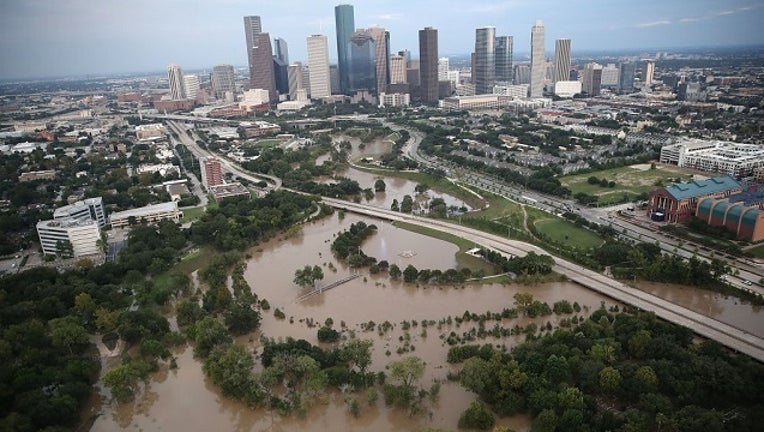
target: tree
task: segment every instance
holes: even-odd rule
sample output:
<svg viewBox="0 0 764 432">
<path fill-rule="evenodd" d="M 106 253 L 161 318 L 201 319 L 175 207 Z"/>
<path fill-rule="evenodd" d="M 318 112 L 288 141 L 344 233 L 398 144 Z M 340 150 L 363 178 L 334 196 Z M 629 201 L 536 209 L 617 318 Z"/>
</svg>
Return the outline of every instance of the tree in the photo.
<svg viewBox="0 0 764 432">
<path fill-rule="evenodd" d="M 254 377 L 252 372 L 254 367 L 254 360 L 252 354 L 243 347 L 239 345 L 233 345 L 223 350 L 215 350 L 204 363 L 203 369 L 206 374 L 210 376 L 213 382 L 221 387 L 224 395 L 242 399 L 252 392 L 255 386 Z"/>
<path fill-rule="evenodd" d="M 420 379 L 423 376 L 425 368 L 425 364 L 421 358 L 415 356 L 411 356 L 398 361 L 394 361 L 388 364 L 388 368 L 392 379 L 398 381 L 403 386 L 409 388 L 413 388 L 414 383 Z"/>
<path fill-rule="evenodd" d="M 533 421 L 531 428 L 531 432 L 553 432 L 557 429 L 558 419 L 556 414 L 553 409 L 545 409 L 539 413 Z"/>
<path fill-rule="evenodd" d="M 599 376 L 599 383 L 600 389 L 604 392 L 609 394 L 613 394 L 617 393 L 620 389 L 622 378 L 620 372 L 616 369 L 612 367 L 605 367 L 600 371 Z"/>
<path fill-rule="evenodd" d="M 404 269 L 403 274 L 403 278 L 405 282 L 410 283 L 414 282 L 417 280 L 419 272 L 418 271 L 413 265 L 410 264 Z"/>
<path fill-rule="evenodd" d="M 225 312 L 224 319 L 226 325 L 231 333 L 235 335 L 241 335 L 252 331 L 259 327 L 261 317 L 260 312 L 253 307 L 251 302 L 245 298 L 237 298 Z"/>
<path fill-rule="evenodd" d="M 109 371 L 103 376 L 102 381 L 106 387 L 110 389 L 113 397 L 120 402 L 126 402 L 132 400 L 134 396 L 134 388 L 136 383 L 139 378 L 132 367 L 128 364 L 126 365 L 121 365 Z"/>
<path fill-rule="evenodd" d="M 400 211 L 404 213 L 411 213 L 413 210 L 413 206 L 414 202 L 412 197 L 409 195 L 405 195 L 401 203 L 400 207 Z"/>
<path fill-rule="evenodd" d="M 494 417 L 488 409 L 479 401 L 472 401 L 469 407 L 463 413 L 458 422 L 458 426 L 461 428 L 485 430 L 489 429 L 494 425 L 495 421 Z"/>
<path fill-rule="evenodd" d="M 654 370 L 649 366 L 644 365 L 638 368 L 634 375 L 634 378 L 638 387 L 638 391 L 642 393 L 653 391 L 658 387 L 658 378 Z"/>
<path fill-rule="evenodd" d="M 651 342 L 651 335 L 649 331 L 645 330 L 638 330 L 628 341 L 628 348 L 631 355 L 637 358 L 643 358 L 646 354 Z"/>
<path fill-rule="evenodd" d="M 391 264 L 389 268 L 389 275 L 394 279 L 399 279 L 402 275 L 402 273 L 398 265 L 394 264 Z"/>
<path fill-rule="evenodd" d="M 327 326 L 322 326 L 317 332 L 317 337 L 320 342 L 328 343 L 335 342 L 339 340 L 340 336 L 339 332 Z"/>
<path fill-rule="evenodd" d="M 514 304 L 516 308 L 519 312 L 525 312 L 530 307 L 534 300 L 533 295 L 529 293 L 519 292 L 513 295 L 514 300 Z"/>
<path fill-rule="evenodd" d="M 391 205 L 391 210 L 396 212 L 400 211 L 400 208 L 399 203 L 397 199 L 394 199 Z"/>
<path fill-rule="evenodd" d="M 373 346 L 373 342 L 369 340 L 353 339 L 343 346 L 340 351 L 339 356 L 340 360 L 346 362 L 351 370 L 357 367 L 362 375 L 365 375 L 366 370 L 371 363 L 371 350 Z"/>
<path fill-rule="evenodd" d="M 88 334 L 84 327 L 77 322 L 72 316 L 54 319 L 49 322 L 51 341 L 54 346 L 67 349 L 71 355 L 74 347 L 86 345 L 89 341 Z"/>
<path fill-rule="evenodd" d="M 315 286 L 316 280 L 322 280 L 324 277 L 323 271 L 320 266 L 316 265 L 312 266 L 307 265 L 302 269 L 295 270 L 294 283 L 304 288 L 308 286 Z"/>
<path fill-rule="evenodd" d="M 385 182 L 381 179 L 377 179 L 374 184 L 374 188 L 375 192 L 383 192 L 386 190 L 386 186 Z"/>
<path fill-rule="evenodd" d="M 195 355 L 204 358 L 209 356 L 215 346 L 220 345 L 232 344 L 232 339 L 227 330 L 220 321 L 212 317 L 208 316 L 194 324 L 194 339 L 196 343 L 194 350 Z"/>
</svg>

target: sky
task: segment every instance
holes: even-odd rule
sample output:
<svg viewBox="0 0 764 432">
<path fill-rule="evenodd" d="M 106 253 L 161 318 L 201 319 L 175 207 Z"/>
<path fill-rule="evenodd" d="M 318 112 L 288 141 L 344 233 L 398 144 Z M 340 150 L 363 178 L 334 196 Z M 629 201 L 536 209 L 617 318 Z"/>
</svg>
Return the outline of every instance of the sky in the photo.
<svg viewBox="0 0 764 432">
<path fill-rule="evenodd" d="M 0 79 L 8 79 L 160 71 L 173 62 L 188 70 L 210 68 L 216 64 L 247 65 L 243 15 L 260 15 L 264 31 L 287 40 L 291 62 L 306 59 L 306 36 L 325 33 L 329 41 L 330 60 L 336 60 L 336 43 L 334 27 L 334 7 L 342 1 L 312 0 L 0 0 Z M 546 49 L 552 53 L 555 38 L 571 38 L 574 58 L 577 50 L 596 51 L 702 46 L 764 45 L 764 0 L 358 0 L 353 2 L 357 29 L 380 25 L 391 32 L 391 52 L 408 49 L 418 58 L 418 30 L 429 25 L 439 30 L 439 52 L 441 56 L 467 54 L 474 49 L 475 28 L 494 25 L 497 35 L 513 35 L 516 61 L 522 61 L 529 50 L 531 28 L 537 19 L 543 20 L 546 31 Z"/>
</svg>

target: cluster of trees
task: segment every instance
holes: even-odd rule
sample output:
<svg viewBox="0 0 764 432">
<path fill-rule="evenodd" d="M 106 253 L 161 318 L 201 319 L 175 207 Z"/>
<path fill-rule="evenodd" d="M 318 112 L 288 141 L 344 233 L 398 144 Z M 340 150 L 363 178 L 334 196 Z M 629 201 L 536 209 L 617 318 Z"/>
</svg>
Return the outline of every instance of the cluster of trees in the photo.
<svg viewBox="0 0 764 432">
<path fill-rule="evenodd" d="M 332 243 L 331 249 L 335 255 L 342 260 L 347 260 L 353 267 L 364 267 L 376 263 L 376 259 L 365 255 L 360 247 L 364 240 L 375 233 L 377 228 L 374 224 L 368 225 L 364 221 L 360 221 L 351 225 L 349 229 L 338 234 Z"/>
<path fill-rule="evenodd" d="M 626 242 L 614 240 L 609 240 L 595 251 L 594 257 L 602 266 L 610 266 L 614 275 L 624 278 L 638 277 L 652 281 L 691 285 L 708 288 L 713 288 L 721 284 L 722 276 L 729 273 L 732 268 L 724 261 L 714 257 L 710 261 L 701 260 L 694 256 L 687 260 L 678 255 L 661 253 L 660 247 L 653 243 L 643 243 L 631 244 Z"/>
<path fill-rule="evenodd" d="M 587 183 L 591 185 L 599 185 L 599 186 L 604 188 L 605 187 L 612 188 L 616 185 L 615 181 L 609 181 L 605 178 L 599 179 L 599 178 L 595 176 L 591 176 L 587 179 Z"/>
<path fill-rule="evenodd" d="M 464 268 L 460 270 L 453 269 L 449 269 L 445 271 L 438 270 L 424 269 L 419 270 L 414 266 L 410 264 L 402 270 L 395 264 L 389 266 L 388 273 L 394 279 L 402 279 L 407 283 L 413 283 L 418 281 L 424 283 L 449 284 L 456 284 L 463 283 L 470 278 L 474 276 L 481 276 L 481 274 L 473 274 L 470 268 Z"/>
<path fill-rule="evenodd" d="M 218 208 L 209 209 L 191 228 L 190 238 L 198 245 L 210 244 L 223 251 L 234 250 L 242 250 L 279 232 L 303 220 L 314 206 L 315 199 L 310 197 L 285 191 L 272 191 L 263 198 L 256 200 L 231 198 L 223 201 Z"/>
<path fill-rule="evenodd" d="M 0 373 L 0 430 L 30 431 L 56 427 L 71 428 L 78 422 L 81 408 L 88 398 L 98 377 L 100 362 L 90 343 L 90 333 L 101 333 L 139 347 L 117 371 L 104 378 L 105 385 L 113 386 L 115 397 L 129 399 L 138 382 L 156 367 L 157 361 L 168 358 L 167 348 L 175 339 L 169 329 L 169 324 L 159 311 L 169 298 L 187 287 L 188 279 L 183 275 L 165 271 L 171 266 L 186 243 L 185 235 L 172 223 L 165 222 L 154 226 L 136 226 L 131 232 L 128 246 L 121 251 L 119 260 L 94 267 L 85 263 L 59 274 L 55 269 L 39 268 L 3 278 L 0 284 L 0 360 L 3 364 Z M 137 310 L 128 310 L 134 298 L 142 306 Z"/>
<path fill-rule="evenodd" d="M 507 258 L 500 253 L 489 249 L 481 248 L 478 253 L 487 261 L 493 264 L 501 267 L 502 271 L 507 272 L 512 272 L 519 275 L 545 275 L 551 273 L 554 263 L 554 259 L 548 255 L 539 255 L 532 251 L 528 252 L 525 256 Z"/>
<path fill-rule="evenodd" d="M 452 355 L 454 361 L 464 361 L 459 376 L 461 383 L 474 392 L 500 416 L 528 413 L 533 417 L 532 431 L 635 430 L 718 431 L 758 431 L 763 419 L 764 397 L 759 390 L 764 383 L 764 365 L 744 356 L 734 355 L 713 341 L 697 343 L 688 329 L 664 322 L 649 313 L 611 313 L 602 308 L 571 330 L 563 329 L 523 342 L 510 353 L 500 351 L 489 345 L 470 350 L 471 357 L 465 360 L 464 352 Z M 490 427 L 490 422 L 485 420 L 470 426 L 482 428 Z M 463 417 L 483 419 L 472 406 L 473 415 Z M 450 350 L 466 351 L 456 347 Z"/>
</svg>

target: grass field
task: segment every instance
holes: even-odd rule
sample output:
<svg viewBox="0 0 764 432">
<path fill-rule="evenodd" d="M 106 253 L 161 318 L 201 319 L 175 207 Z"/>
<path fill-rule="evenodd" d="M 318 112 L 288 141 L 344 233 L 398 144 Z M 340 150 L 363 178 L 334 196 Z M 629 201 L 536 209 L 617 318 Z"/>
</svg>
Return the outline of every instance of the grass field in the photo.
<svg viewBox="0 0 764 432">
<path fill-rule="evenodd" d="M 578 227 L 567 221 L 558 218 L 540 219 L 535 221 L 534 225 L 539 232 L 547 236 L 552 240 L 563 244 L 570 245 L 585 249 L 599 246 L 604 242 L 601 238 L 591 231 Z"/>
<path fill-rule="evenodd" d="M 279 139 L 263 139 L 265 140 L 261 140 L 257 141 L 256 146 L 263 148 L 265 148 L 277 146 L 283 142 L 283 140 Z"/>
<path fill-rule="evenodd" d="M 752 254 L 755 257 L 760 258 L 764 258 L 764 244 L 762 244 L 758 246 L 749 250 L 748 252 Z"/>
<path fill-rule="evenodd" d="M 192 222 L 200 218 L 205 211 L 204 207 L 195 207 L 193 208 L 183 209 L 183 216 L 182 223 Z"/>
<path fill-rule="evenodd" d="M 600 204 L 608 204 L 628 201 L 643 193 L 647 193 L 655 189 L 658 181 L 667 186 L 675 182 L 675 178 L 680 178 L 683 182 L 692 180 L 692 171 L 674 166 L 661 165 L 654 169 L 644 166 L 635 165 L 635 166 L 624 167 L 576 175 L 560 177 L 560 182 L 571 190 L 573 194 L 582 193 L 598 196 Z M 617 184 L 612 188 L 589 184 L 587 180 L 592 176 L 614 182 Z M 627 198 L 623 199 L 626 194 Z"/>
</svg>

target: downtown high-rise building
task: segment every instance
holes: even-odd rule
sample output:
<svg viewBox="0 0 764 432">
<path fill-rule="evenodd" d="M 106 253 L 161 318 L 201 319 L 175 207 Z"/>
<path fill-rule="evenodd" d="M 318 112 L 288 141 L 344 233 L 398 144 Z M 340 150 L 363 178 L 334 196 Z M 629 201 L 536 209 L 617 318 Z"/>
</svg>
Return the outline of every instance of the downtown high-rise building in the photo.
<svg viewBox="0 0 764 432">
<path fill-rule="evenodd" d="M 250 88 L 268 90 L 270 101 L 274 102 L 278 100 L 278 94 L 276 90 L 276 85 L 272 50 L 270 36 L 268 33 L 263 33 L 260 18 L 259 16 L 244 16 L 244 22 L 250 77 Z"/>
<path fill-rule="evenodd" d="M 298 90 L 304 89 L 302 77 L 302 65 L 299 61 L 289 65 L 288 68 L 288 76 L 289 98 L 291 101 L 297 100 L 297 94 Z"/>
<path fill-rule="evenodd" d="M 496 82 L 512 83 L 513 79 L 513 36 L 499 36 L 495 38 L 495 75 L 494 77 Z"/>
<path fill-rule="evenodd" d="M 181 67 L 174 64 L 170 64 L 167 69 L 168 77 L 169 93 L 171 100 L 176 100 L 185 99 L 186 95 L 184 87 L 183 75 Z"/>
<path fill-rule="evenodd" d="M 531 67 L 529 97 L 543 97 L 543 92 L 546 63 L 545 58 L 545 32 L 542 20 L 537 20 L 531 31 Z"/>
<path fill-rule="evenodd" d="M 343 93 L 348 93 L 350 88 L 350 74 L 349 43 L 355 31 L 354 14 L 354 9 L 352 5 L 346 4 L 335 6 L 335 19 L 339 75 L 340 81 L 340 91 Z"/>
<path fill-rule="evenodd" d="M 307 38 L 307 44 L 310 86 L 312 98 L 323 98 L 331 95 L 330 69 L 329 65 L 328 42 L 326 35 L 312 35 Z"/>
<path fill-rule="evenodd" d="M 183 82 L 186 99 L 196 99 L 200 88 L 200 79 L 198 75 L 194 74 L 183 75 Z"/>
<path fill-rule="evenodd" d="M 555 83 L 562 81 L 568 81 L 570 76 L 571 58 L 571 39 L 557 39 L 555 42 L 555 57 L 553 81 Z"/>
<path fill-rule="evenodd" d="M 348 93 L 354 93 L 360 91 L 367 91 L 373 94 L 377 91 L 376 65 L 377 53 L 375 40 L 370 33 L 365 30 L 358 30 L 353 34 L 348 45 L 349 69 L 350 80 L 349 84 Z"/>
<path fill-rule="evenodd" d="M 235 90 L 234 73 L 234 69 L 232 65 L 227 65 L 223 64 L 214 66 L 211 76 L 211 86 L 215 97 L 219 99 L 223 99 L 228 91 L 233 94 Z"/>
<path fill-rule="evenodd" d="M 620 64 L 619 91 L 623 93 L 629 93 L 634 91 L 634 82 L 636 71 L 636 64 L 633 62 L 625 62 Z"/>
<path fill-rule="evenodd" d="M 289 65 L 288 47 L 287 43 L 284 39 L 280 38 L 275 38 L 273 42 L 274 53 L 274 57 L 280 59 L 284 64 Z"/>
<path fill-rule="evenodd" d="M 450 69 L 449 62 L 449 57 L 440 57 L 438 60 L 438 81 L 448 81 L 448 73 Z"/>
<path fill-rule="evenodd" d="M 601 90 L 602 74 L 603 67 L 596 63 L 589 63 L 585 65 L 582 74 L 582 91 L 590 96 L 598 96 Z"/>
<path fill-rule="evenodd" d="M 492 93 L 495 80 L 495 27 L 484 27 L 476 29 L 474 70 L 472 72 L 475 85 L 475 95 Z"/>
<path fill-rule="evenodd" d="M 368 34 L 374 38 L 376 49 L 376 56 L 375 60 L 377 83 L 377 93 L 383 93 L 387 91 L 387 86 L 390 82 L 390 78 L 389 59 L 390 55 L 389 42 L 389 33 L 384 28 L 374 27 L 366 30 Z"/>
<path fill-rule="evenodd" d="M 645 87 L 649 87 L 652 83 L 654 78 L 655 64 L 654 60 L 643 60 L 640 65 L 641 79 L 642 85 Z"/>
<path fill-rule="evenodd" d="M 390 55 L 390 71 L 391 75 L 390 84 L 403 84 L 407 82 L 406 78 L 406 74 L 407 62 L 405 57 L 397 54 Z"/>
<path fill-rule="evenodd" d="M 422 102 L 427 103 L 435 103 L 439 100 L 438 87 L 438 30 L 431 27 L 427 27 L 419 31 L 419 60 L 420 58 L 419 71 L 420 97 Z"/>
</svg>

